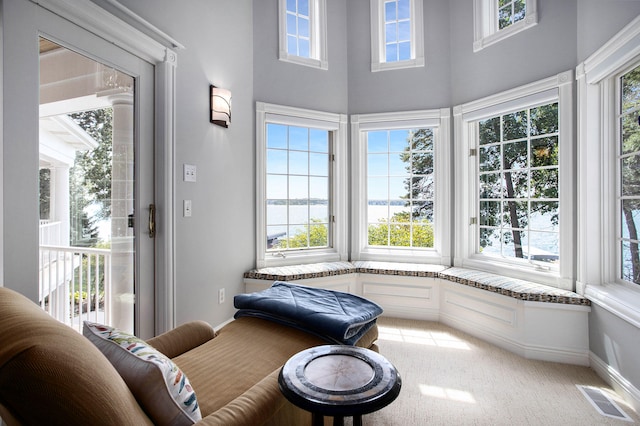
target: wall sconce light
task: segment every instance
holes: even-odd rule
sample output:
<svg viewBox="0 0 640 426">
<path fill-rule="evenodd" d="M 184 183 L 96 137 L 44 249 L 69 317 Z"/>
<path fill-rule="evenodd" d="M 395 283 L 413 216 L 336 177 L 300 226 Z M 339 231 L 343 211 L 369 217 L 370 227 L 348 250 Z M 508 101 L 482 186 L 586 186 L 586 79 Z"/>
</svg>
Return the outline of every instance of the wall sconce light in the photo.
<svg viewBox="0 0 640 426">
<path fill-rule="evenodd" d="M 231 119 L 231 93 L 229 90 L 218 88 L 210 84 L 210 122 L 219 125 L 228 129 Z"/>
</svg>

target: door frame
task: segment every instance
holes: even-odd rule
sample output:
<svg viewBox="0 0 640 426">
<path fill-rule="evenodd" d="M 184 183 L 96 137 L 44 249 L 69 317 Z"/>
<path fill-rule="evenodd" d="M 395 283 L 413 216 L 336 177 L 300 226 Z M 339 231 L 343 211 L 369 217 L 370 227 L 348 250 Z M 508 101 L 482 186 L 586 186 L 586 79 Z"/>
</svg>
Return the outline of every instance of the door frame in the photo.
<svg viewBox="0 0 640 426">
<path fill-rule="evenodd" d="M 28 1 L 63 18 L 153 65 L 155 70 L 154 141 L 154 162 L 156 218 L 155 257 L 155 299 L 153 303 L 155 312 L 154 324 L 141 324 L 137 333 L 144 338 L 175 328 L 175 219 L 174 215 L 175 149 L 175 101 L 177 54 L 173 49 L 183 48 L 180 44 L 114 0 L 107 1 L 136 24 L 139 28 L 134 27 L 106 10 L 87 0 L 0 0 L 3 9 L 5 1 Z M 4 278 L 4 249 L 0 245 L 0 271 Z M 0 160 L 4 155 L 3 130 L 0 134 Z M 5 205 L 0 197 L 0 219 L 3 219 Z M 0 223 L 0 236 L 4 236 L 4 219 Z M 0 130 L 4 129 L 3 125 L 4 113 L 0 117 Z M 0 80 L 4 79 L 3 68 L 0 68 Z M 3 27 L 0 41 L 4 42 L 5 36 Z M 0 189 L 0 195 L 4 194 L 4 185 Z"/>
</svg>

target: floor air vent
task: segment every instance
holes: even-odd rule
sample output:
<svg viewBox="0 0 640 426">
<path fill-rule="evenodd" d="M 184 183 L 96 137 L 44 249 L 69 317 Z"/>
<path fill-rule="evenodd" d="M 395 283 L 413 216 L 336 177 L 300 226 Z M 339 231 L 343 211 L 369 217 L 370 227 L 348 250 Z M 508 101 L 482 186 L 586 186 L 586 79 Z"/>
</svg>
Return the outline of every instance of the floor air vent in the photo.
<svg viewBox="0 0 640 426">
<path fill-rule="evenodd" d="M 579 385 L 576 385 L 588 400 L 601 415 L 621 420 L 632 422 L 633 421 L 622 409 L 601 390 L 597 388 Z"/>
</svg>

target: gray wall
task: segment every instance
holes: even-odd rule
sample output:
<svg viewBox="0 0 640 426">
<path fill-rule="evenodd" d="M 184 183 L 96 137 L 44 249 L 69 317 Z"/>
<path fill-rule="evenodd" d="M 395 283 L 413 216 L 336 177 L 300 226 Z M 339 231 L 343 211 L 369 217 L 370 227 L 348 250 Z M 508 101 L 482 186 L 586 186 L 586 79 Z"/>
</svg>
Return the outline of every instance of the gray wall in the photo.
<svg viewBox="0 0 640 426">
<path fill-rule="evenodd" d="M 175 199 L 177 264 L 176 269 L 176 320 L 178 324 L 194 319 L 201 319 L 217 325 L 233 316 L 233 295 L 243 292 L 242 273 L 255 266 L 255 208 L 253 70 L 253 37 L 252 0 L 190 0 L 186 3 L 167 0 L 123 0 L 122 3 L 184 45 L 185 50 L 178 50 L 176 124 L 176 164 L 177 178 Z M 208 122 L 208 92 L 210 83 L 231 90 L 233 98 L 232 122 L 228 130 Z M 184 163 L 197 165 L 197 183 L 182 182 L 182 167 Z M 193 217 L 182 218 L 182 202 L 186 198 L 193 202 Z M 217 303 L 219 288 L 225 288 L 227 301 L 222 306 Z"/>
<path fill-rule="evenodd" d="M 577 62 L 580 63 L 593 53 L 605 43 L 621 29 L 640 14 L 640 1 L 636 0 L 616 0 L 612 1 L 592 0 L 579 0 L 577 11 Z"/>
<path fill-rule="evenodd" d="M 253 0 L 254 31 L 254 55 L 255 67 L 253 80 L 255 100 L 297 107 L 337 113 L 346 113 L 348 96 L 347 79 L 347 0 L 327 0 L 327 35 L 328 70 L 322 70 L 278 60 L 278 0 Z"/>
<path fill-rule="evenodd" d="M 349 68 L 349 114 L 356 114 L 438 108 L 449 106 L 451 82 L 449 38 L 449 0 L 425 0 L 423 11 L 425 58 L 425 67 L 371 72 L 371 45 L 370 0 L 348 0 L 348 27 Z"/>
<path fill-rule="evenodd" d="M 538 0 L 538 24 L 503 41 L 485 48 L 478 52 L 473 53 L 473 27 L 472 0 L 454 0 L 450 2 L 451 32 L 451 61 L 452 79 L 455 83 L 452 87 L 452 105 L 458 105 L 551 76 L 564 71 L 574 69 L 576 65 L 576 0 Z"/>
</svg>

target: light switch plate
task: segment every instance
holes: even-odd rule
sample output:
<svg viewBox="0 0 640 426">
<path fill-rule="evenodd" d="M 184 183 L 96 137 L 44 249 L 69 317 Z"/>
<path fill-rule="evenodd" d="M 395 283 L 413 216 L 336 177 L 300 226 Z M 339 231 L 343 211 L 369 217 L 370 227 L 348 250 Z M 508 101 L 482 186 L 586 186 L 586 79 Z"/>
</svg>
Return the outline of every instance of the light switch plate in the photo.
<svg viewBox="0 0 640 426">
<path fill-rule="evenodd" d="M 196 182 L 196 178 L 197 170 L 196 165 L 186 164 L 183 165 L 184 177 L 184 181 L 187 182 Z"/>
<path fill-rule="evenodd" d="M 192 215 L 192 201 L 190 200 L 183 200 L 183 216 L 186 217 L 191 217 Z"/>
</svg>

